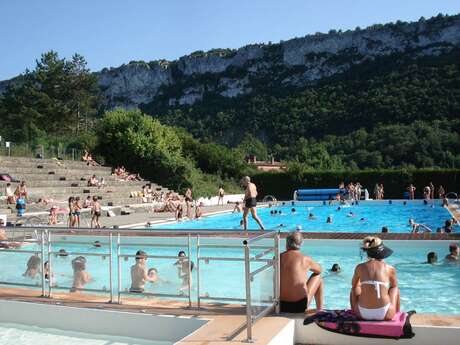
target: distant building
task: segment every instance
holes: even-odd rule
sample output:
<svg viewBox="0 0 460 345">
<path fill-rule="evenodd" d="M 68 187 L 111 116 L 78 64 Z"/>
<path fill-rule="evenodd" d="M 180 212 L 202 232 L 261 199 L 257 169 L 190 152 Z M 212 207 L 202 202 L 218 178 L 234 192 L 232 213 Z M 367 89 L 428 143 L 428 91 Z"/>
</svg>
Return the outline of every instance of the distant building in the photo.
<svg viewBox="0 0 460 345">
<path fill-rule="evenodd" d="M 274 171 L 284 170 L 286 169 L 286 165 L 280 162 L 276 161 L 272 155 L 271 158 L 269 161 L 258 161 L 255 155 L 248 155 L 246 158 L 247 163 L 256 166 L 258 170 L 267 171 L 271 171 L 276 170 Z"/>
</svg>

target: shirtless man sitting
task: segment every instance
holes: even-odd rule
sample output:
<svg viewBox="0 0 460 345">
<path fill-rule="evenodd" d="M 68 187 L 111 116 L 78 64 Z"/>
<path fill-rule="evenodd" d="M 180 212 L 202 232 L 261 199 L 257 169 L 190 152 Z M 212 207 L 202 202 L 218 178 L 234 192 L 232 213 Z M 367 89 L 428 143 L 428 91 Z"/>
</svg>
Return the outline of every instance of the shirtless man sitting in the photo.
<svg viewBox="0 0 460 345">
<path fill-rule="evenodd" d="M 252 183 L 249 176 L 246 176 L 242 178 L 241 182 L 245 190 L 244 202 L 243 215 L 243 226 L 244 230 L 247 230 L 248 217 L 248 213 L 251 212 L 252 217 L 259 225 L 262 230 L 264 230 L 264 227 L 262 223 L 257 214 L 256 208 L 257 204 L 256 198 L 257 196 L 257 191 L 256 184 Z"/>
<path fill-rule="evenodd" d="M 157 279 L 151 275 L 149 275 L 147 269 L 146 265 L 147 257 L 147 253 L 141 250 L 136 252 L 136 262 L 131 268 L 131 281 L 132 279 L 130 290 L 131 293 L 143 293 L 144 291 L 145 283 L 149 281 L 154 283 Z"/>
<path fill-rule="evenodd" d="M 317 310 L 323 309 L 323 280 L 320 275 L 322 271 L 322 267 L 310 257 L 303 255 L 300 251 L 303 241 L 302 235 L 298 232 L 294 232 L 289 235 L 286 240 L 286 251 L 280 255 L 280 308 L 281 312 L 296 313 L 304 313 L 314 297 Z M 307 280 L 307 275 L 310 270 L 313 274 Z"/>
</svg>

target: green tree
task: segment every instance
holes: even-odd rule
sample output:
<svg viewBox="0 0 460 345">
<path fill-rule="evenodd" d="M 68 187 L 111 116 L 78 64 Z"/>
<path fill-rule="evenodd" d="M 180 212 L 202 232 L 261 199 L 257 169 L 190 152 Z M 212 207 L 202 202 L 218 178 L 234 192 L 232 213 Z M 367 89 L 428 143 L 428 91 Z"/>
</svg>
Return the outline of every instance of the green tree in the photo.
<svg viewBox="0 0 460 345">
<path fill-rule="evenodd" d="M 50 51 L 42 55 L 40 59 L 36 61 L 36 68 L 32 71 L 28 70 L 15 81 L 9 85 L 0 100 L 0 115 L 4 121 L 4 125 L 7 130 L 6 138 L 16 141 L 32 141 L 45 134 L 50 135 L 78 134 L 91 128 L 99 106 L 97 79 L 87 68 L 85 59 L 81 55 L 75 54 L 71 60 L 61 59 L 56 52 Z"/>
</svg>

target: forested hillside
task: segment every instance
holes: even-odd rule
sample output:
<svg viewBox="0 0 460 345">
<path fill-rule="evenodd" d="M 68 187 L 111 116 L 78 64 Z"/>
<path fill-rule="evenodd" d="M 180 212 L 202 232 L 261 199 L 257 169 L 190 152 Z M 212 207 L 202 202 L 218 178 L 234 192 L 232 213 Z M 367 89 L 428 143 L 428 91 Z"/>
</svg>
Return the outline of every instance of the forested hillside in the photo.
<svg viewBox="0 0 460 345">
<path fill-rule="evenodd" d="M 456 49 L 444 54 L 414 59 L 403 53 L 394 54 L 355 66 L 346 72 L 323 80 L 314 85 L 298 88 L 270 85 L 270 80 L 251 80 L 254 90 L 250 95 L 233 98 L 227 98 L 213 94 L 204 97 L 202 101 L 191 106 L 169 107 L 158 101 L 144 107 L 144 111 L 153 115 L 165 123 L 184 127 L 197 137 L 236 146 L 247 132 L 263 141 L 277 157 L 290 160 L 294 159 L 322 168 L 354 167 L 365 168 L 376 168 L 411 165 L 419 167 L 441 166 L 451 167 L 460 165 L 460 50 Z"/>
<path fill-rule="evenodd" d="M 131 62 L 125 65 L 93 73 L 87 67 L 84 57 L 77 54 L 70 59 L 61 59 L 55 51 L 45 52 L 37 62 L 36 68 L 10 81 L 0 83 L 0 135 L 17 147 L 22 144 L 29 149 L 45 146 L 94 150 L 113 165 L 119 162 L 141 169 L 140 163 L 131 161 L 125 154 L 115 155 L 112 145 L 131 144 L 133 157 L 157 163 L 161 170 L 142 169 L 155 177 L 170 179 L 171 186 L 205 185 L 209 181 L 217 185 L 236 177 L 248 168 L 242 161 L 246 154 L 255 154 L 260 159 L 266 159 L 270 154 L 293 165 L 312 170 L 337 170 L 411 168 L 460 168 L 460 16 L 438 16 L 412 23 L 399 22 L 343 32 L 332 30 L 327 34 L 320 33 L 275 44 L 253 44 L 236 50 L 216 49 L 206 52 L 196 52 L 175 61 Z M 100 128 L 110 123 L 100 118 L 117 106 L 133 109 L 137 107 L 160 122 L 149 122 L 139 113 L 117 111 L 109 116 L 123 126 L 135 128 L 143 123 L 151 129 L 160 128 L 173 131 L 180 148 L 174 152 L 155 150 L 166 146 L 154 144 L 156 139 L 144 130 L 136 130 L 150 140 L 144 141 L 138 135 L 129 143 L 130 133 L 119 127 L 120 138 L 108 137 L 110 131 Z M 150 148 L 148 154 L 139 148 L 140 144 Z"/>
</svg>

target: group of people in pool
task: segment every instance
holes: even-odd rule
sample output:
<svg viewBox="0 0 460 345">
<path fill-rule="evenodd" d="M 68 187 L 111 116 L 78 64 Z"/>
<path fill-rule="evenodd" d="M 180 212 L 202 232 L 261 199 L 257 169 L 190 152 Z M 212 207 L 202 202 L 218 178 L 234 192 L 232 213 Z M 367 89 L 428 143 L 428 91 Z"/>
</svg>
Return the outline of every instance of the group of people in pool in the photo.
<svg viewBox="0 0 460 345">
<path fill-rule="evenodd" d="M 365 320 L 391 320 L 400 309 L 400 292 L 395 268 L 383 261 L 394 252 L 385 245 L 381 239 L 375 236 L 367 236 L 362 241 L 361 248 L 367 255 L 368 260 L 356 266 L 351 282 L 350 297 L 350 307 L 356 315 Z M 321 266 L 310 257 L 302 254 L 301 249 L 304 238 L 300 232 L 289 233 L 286 242 L 286 251 L 280 255 L 280 280 L 281 284 L 280 299 L 280 308 L 282 312 L 295 313 L 303 313 L 314 299 L 318 311 L 324 308 L 324 281 L 321 275 L 323 271 Z M 445 257 L 447 262 L 459 262 L 459 246 L 454 243 L 449 246 L 450 253 Z M 428 254 L 427 262 L 432 264 L 437 261 L 437 254 L 432 252 Z M 331 272 L 341 272 L 339 264 L 333 264 Z"/>
<path fill-rule="evenodd" d="M 142 250 L 136 251 L 135 260 L 135 264 L 131 266 L 131 286 L 129 291 L 132 293 L 143 293 L 145 289 L 145 284 L 148 282 L 152 283 L 163 282 L 168 282 L 160 277 L 156 268 L 147 268 L 147 264 L 148 254 Z M 178 255 L 178 259 L 173 265 L 177 270 L 178 277 L 181 282 L 181 286 L 178 290 L 183 293 L 188 290 L 189 286 L 191 287 L 192 281 L 192 274 L 194 267 L 194 262 L 187 257 L 184 251 L 179 251 Z"/>
<path fill-rule="evenodd" d="M 444 261 L 448 263 L 459 263 L 460 246 L 456 243 L 451 243 L 449 246 L 449 252 L 450 253 L 445 256 Z M 427 259 L 426 263 L 435 265 L 438 261 L 438 256 L 436 252 L 429 252 L 427 255 Z"/>
<path fill-rule="evenodd" d="M 146 263 L 149 255 L 146 252 L 139 250 L 135 256 L 135 264 L 131 266 L 130 270 L 131 278 L 131 286 L 129 291 L 132 293 L 143 293 L 147 282 L 153 283 L 160 282 L 168 282 L 159 276 L 157 268 L 147 268 Z M 87 259 L 82 256 L 78 256 L 71 261 L 71 265 L 73 270 L 73 282 L 69 292 L 77 292 L 85 288 L 86 284 L 90 283 L 93 279 L 90 273 L 86 271 Z M 177 269 L 178 277 L 181 282 L 180 292 L 185 292 L 192 283 L 191 274 L 194 268 L 194 262 L 188 259 L 184 251 L 178 252 L 178 260 L 172 265 Z M 28 260 L 26 266 L 26 270 L 22 276 L 34 279 L 40 277 L 41 271 L 41 259 L 38 254 L 34 254 Z M 53 286 L 58 286 L 50 275 L 49 268 L 49 263 L 47 260 L 44 264 L 45 279 L 50 282 Z M 63 258 L 67 258 L 69 254 L 64 249 L 60 249 L 56 256 Z M 97 240 L 94 244 L 95 247 L 100 247 L 101 243 Z"/>
</svg>

